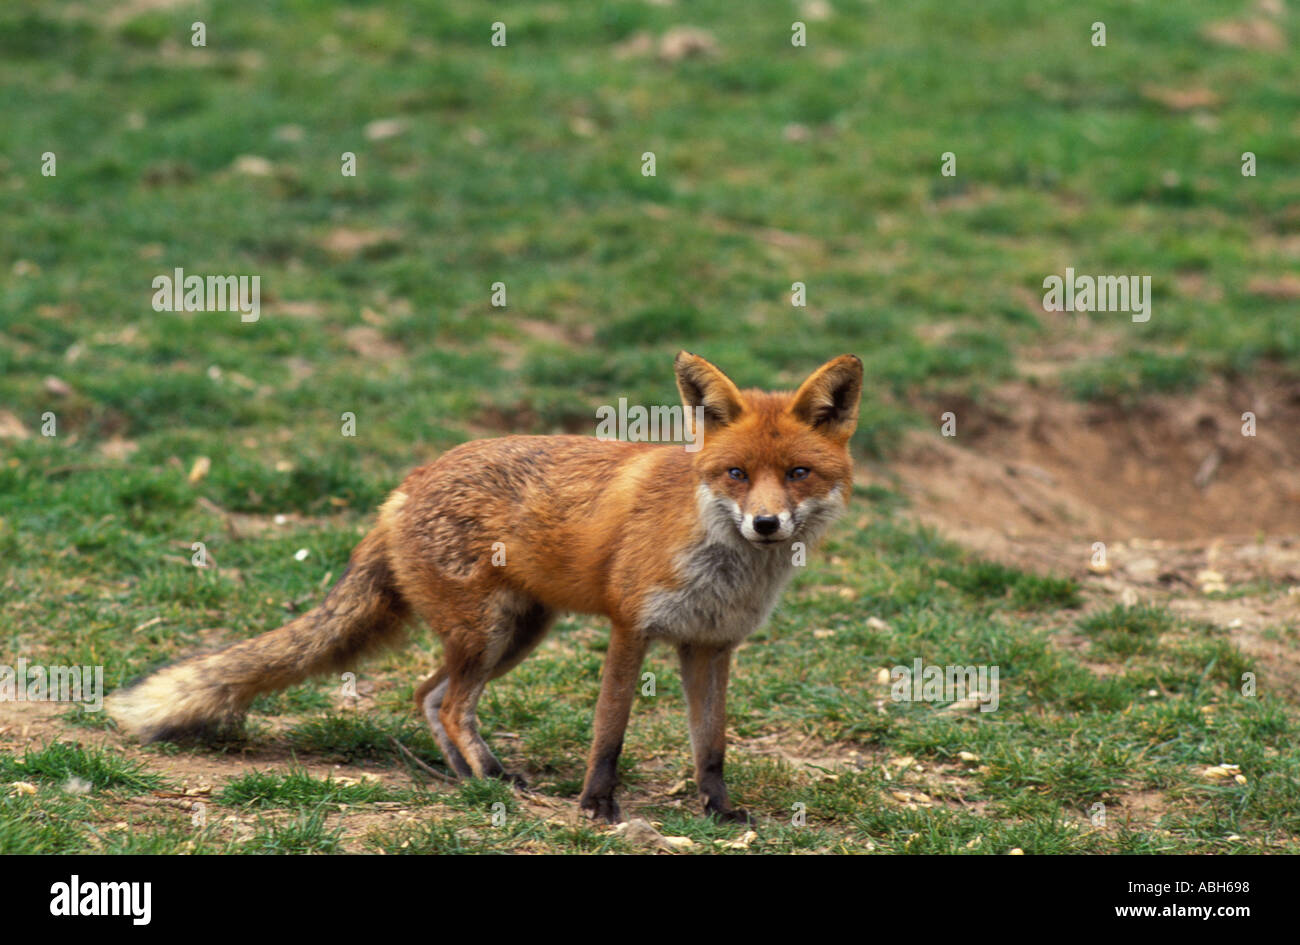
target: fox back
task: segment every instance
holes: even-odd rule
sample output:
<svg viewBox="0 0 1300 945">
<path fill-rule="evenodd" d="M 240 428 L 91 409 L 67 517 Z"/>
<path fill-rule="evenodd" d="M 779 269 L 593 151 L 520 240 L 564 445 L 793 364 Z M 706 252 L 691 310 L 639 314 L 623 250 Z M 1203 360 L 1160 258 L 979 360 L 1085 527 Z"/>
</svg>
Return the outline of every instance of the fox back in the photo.
<svg viewBox="0 0 1300 945">
<path fill-rule="evenodd" d="M 707 812 L 732 816 L 721 774 L 725 723 L 722 708 L 731 651 L 767 619 L 792 571 L 848 501 L 853 479 L 848 443 L 856 423 L 862 380 L 861 361 L 848 354 L 826 363 L 790 394 L 738 389 L 717 367 L 684 351 L 676 359 L 677 383 L 697 448 L 569 436 L 519 436 L 465 443 L 411 473 L 382 505 L 375 528 L 355 549 L 347 570 L 319 607 L 264 635 L 175 664 L 110 697 L 109 710 L 122 727 L 149 740 L 208 730 L 238 719 L 256 695 L 347 666 L 369 651 L 397 641 L 410 617 L 422 617 L 442 638 L 444 664 L 415 694 L 448 764 L 459 776 L 503 776 L 505 771 L 477 731 L 476 705 L 486 683 L 517 665 L 542 639 L 558 613 L 572 611 L 607 615 L 612 627 L 581 807 L 595 818 L 615 821 L 616 762 L 646 647 L 656 639 L 676 646 L 681 657 L 700 792 Z"/>
</svg>

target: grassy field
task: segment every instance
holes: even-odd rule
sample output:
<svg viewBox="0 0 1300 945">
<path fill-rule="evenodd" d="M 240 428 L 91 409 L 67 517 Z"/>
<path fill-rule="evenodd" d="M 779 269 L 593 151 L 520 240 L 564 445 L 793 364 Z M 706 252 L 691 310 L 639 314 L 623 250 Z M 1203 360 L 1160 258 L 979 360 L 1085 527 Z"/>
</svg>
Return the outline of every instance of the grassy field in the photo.
<svg viewBox="0 0 1300 945">
<path fill-rule="evenodd" d="M 0 23 L 0 663 L 101 664 L 110 690 L 177 656 L 268 630 L 319 601 L 382 499 L 408 469 L 465 439 L 508 432 L 592 432 L 598 404 L 673 402 L 672 354 L 686 347 L 721 365 L 742 385 L 785 387 L 844 350 L 864 358 L 868 381 L 854 448 L 864 463 L 887 465 L 906 430 L 938 425 L 925 409 L 938 395 L 972 399 L 1023 374 L 1024 351 L 1070 352 L 1056 386 L 1068 397 L 1125 403 L 1265 370 L 1293 378 L 1299 366 L 1300 28 L 1281 4 L 980 1 L 746 3 L 495 4 L 79 2 L 8 0 Z M 1043 575 L 990 562 L 916 524 L 888 482 L 859 487 L 853 508 L 787 594 L 772 622 L 741 649 L 730 708 L 732 796 L 762 817 L 756 838 L 697 817 L 676 661 L 652 652 L 658 694 L 637 701 L 623 761 L 623 810 L 694 841 L 691 852 L 1300 852 L 1300 708 L 1285 692 L 1240 695 L 1242 673 L 1258 669 L 1220 627 L 1161 605 L 1117 606 L 1072 575 Z M 410 705 L 413 688 L 438 661 L 433 634 L 417 627 L 410 648 L 357 668 L 358 701 L 329 679 L 258 702 L 244 741 L 215 747 L 134 746 L 93 711 L 0 703 L 0 852 L 618 852 L 638 847 L 574 817 L 607 631 L 597 620 L 568 618 L 533 658 L 489 689 L 481 710 L 487 739 L 539 792 L 527 798 L 498 783 L 432 783 L 393 749 L 394 737 L 437 768 L 442 759 Z M 996 713 L 893 701 L 879 671 L 924 662 L 998 665 L 1003 689 Z M 1044 313 L 1042 279 L 1066 270 L 1152 275 L 1153 318 Z M 261 276 L 262 315 L 154 312 L 152 279 L 174 270 Z M 193 542 L 205 542 L 213 567 L 190 566 Z M 790 45 L 793 21 L 807 22 L 808 46 Z M 507 24 L 507 46 L 490 45 L 493 20 Z M 791 305 L 792 283 L 807 284 L 807 307 Z M 1107 24 L 1107 46 L 1091 45 L 1093 21 Z M 206 47 L 189 43 L 194 21 L 206 23 Z M 1242 152 L 1256 155 L 1258 176 L 1242 176 Z M 342 153 L 356 154 L 356 177 L 340 174 Z M 356 415 L 356 437 L 339 434 L 345 411 Z M 939 173 L 944 152 L 956 155 L 956 177 Z M 1294 624 L 1268 630 L 1294 642 Z"/>
</svg>

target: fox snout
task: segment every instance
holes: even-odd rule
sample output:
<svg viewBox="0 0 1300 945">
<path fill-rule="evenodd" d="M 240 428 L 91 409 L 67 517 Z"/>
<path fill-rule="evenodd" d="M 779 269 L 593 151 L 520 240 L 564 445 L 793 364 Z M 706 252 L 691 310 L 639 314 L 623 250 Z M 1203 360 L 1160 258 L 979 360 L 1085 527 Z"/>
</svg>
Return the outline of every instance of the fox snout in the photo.
<svg viewBox="0 0 1300 945">
<path fill-rule="evenodd" d="M 782 510 L 779 514 L 755 513 L 745 513 L 742 518 L 740 531 L 745 538 L 755 543 L 773 543 L 787 540 L 794 535 L 794 519 L 790 512 Z"/>
</svg>

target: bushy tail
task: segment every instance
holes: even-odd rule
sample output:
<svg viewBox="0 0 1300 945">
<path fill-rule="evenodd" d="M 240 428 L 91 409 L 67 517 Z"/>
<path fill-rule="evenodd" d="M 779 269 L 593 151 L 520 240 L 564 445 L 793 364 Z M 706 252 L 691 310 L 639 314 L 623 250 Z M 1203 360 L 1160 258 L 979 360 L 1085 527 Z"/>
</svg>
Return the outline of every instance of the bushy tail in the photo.
<svg viewBox="0 0 1300 945">
<path fill-rule="evenodd" d="M 146 742 L 216 732 L 238 721 L 256 696 L 284 688 L 315 675 L 347 668 L 359 657 L 399 638 L 408 608 L 393 583 L 382 526 L 371 532 L 354 550 L 346 570 L 320 606 L 274 630 L 211 653 L 194 656 L 161 669 L 127 689 L 113 693 L 106 701 L 106 709 L 120 728 Z"/>
</svg>

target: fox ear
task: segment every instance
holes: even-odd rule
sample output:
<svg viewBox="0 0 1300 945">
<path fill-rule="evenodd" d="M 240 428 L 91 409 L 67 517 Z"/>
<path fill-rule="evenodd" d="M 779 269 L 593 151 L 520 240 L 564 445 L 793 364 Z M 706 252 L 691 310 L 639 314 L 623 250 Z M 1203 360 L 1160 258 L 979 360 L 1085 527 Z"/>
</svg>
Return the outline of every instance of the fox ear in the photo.
<svg viewBox="0 0 1300 945">
<path fill-rule="evenodd" d="M 795 393 L 790 413 L 819 432 L 837 439 L 847 439 L 856 427 L 863 380 L 863 367 L 859 357 L 845 354 L 829 361 L 807 378 Z"/>
<path fill-rule="evenodd" d="M 743 400 L 738 387 L 719 369 L 705 359 L 681 350 L 675 358 L 676 381 L 683 403 L 687 410 L 688 424 L 693 424 L 697 406 L 703 409 L 704 425 L 706 430 L 725 426 L 735 421 L 743 411 Z"/>
</svg>

